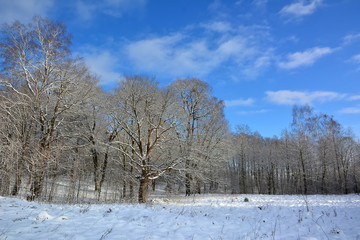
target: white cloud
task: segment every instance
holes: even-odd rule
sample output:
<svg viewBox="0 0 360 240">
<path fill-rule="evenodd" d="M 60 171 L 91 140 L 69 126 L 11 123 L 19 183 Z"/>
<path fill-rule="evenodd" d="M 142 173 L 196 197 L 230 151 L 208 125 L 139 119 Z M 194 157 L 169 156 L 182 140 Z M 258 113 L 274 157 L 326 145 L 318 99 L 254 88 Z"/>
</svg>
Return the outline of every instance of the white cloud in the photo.
<svg viewBox="0 0 360 240">
<path fill-rule="evenodd" d="M 210 23 L 204 24 L 201 25 L 201 26 L 208 30 L 215 31 L 213 32 L 218 32 L 222 33 L 231 31 L 232 29 L 231 25 L 227 22 L 221 21 L 215 21 Z"/>
<path fill-rule="evenodd" d="M 74 3 L 76 8 L 78 16 L 84 20 L 90 20 L 96 16 L 96 13 L 100 12 L 114 17 L 122 17 L 126 13 L 132 12 L 136 10 L 140 10 L 144 8 L 148 0 L 112 0 L 92 1 L 78 0 Z"/>
<path fill-rule="evenodd" d="M 265 109 L 260 109 L 262 110 L 257 110 L 245 111 L 241 111 L 235 112 L 239 115 L 248 115 L 261 114 L 269 112 L 269 110 Z"/>
<path fill-rule="evenodd" d="M 128 56 L 135 66 L 135 67 L 141 71 L 147 71 L 159 73 L 169 73 L 175 75 L 183 74 L 198 75 L 202 75 L 208 72 L 212 68 L 216 66 L 221 59 L 221 57 L 217 58 L 211 57 L 213 51 L 208 48 L 206 41 L 186 41 L 186 37 L 182 34 L 178 33 L 173 35 L 155 38 L 151 38 L 138 41 L 129 44 L 126 48 Z"/>
<path fill-rule="evenodd" d="M 143 72 L 143 71 L 150 72 L 157 74 L 165 74 L 172 77 L 185 77 L 189 76 L 202 77 L 210 73 L 217 68 L 223 68 L 233 75 L 242 76 L 249 78 L 255 77 L 269 66 L 271 58 L 271 52 L 260 43 L 263 33 L 268 29 L 233 28 L 229 22 L 214 22 L 210 24 L 200 24 L 199 27 L 186 28 L 186 30 L 163 36 L 147 38 L 129 43 L 125 46 L 125 51 L 130 61 L 137 70 Z M 215 33 L 229 31 L 225 34 L 213 35 L 209 36 L 203 29 L 214 31 Z M 191 31 L 196 31 L 198 38 L 191 37 Z"/>
<path fill-rule="evenodd" d="M 308 49 L 305 51 L 301 52 L 297 52 L 290 54 L 287 55 L 287 60 L 283 62 L 279 62 L 278 65 L 281 68 L 287 69 L 291 69 L 296 68 L 302 66 L 306 66 L 314 64 L 316 60 L 327 55 L 332 53 L 336 49 L 334 49 L 327 47 L 313 47 L 315 48 Z"/>
<path fill-rule="evenodd" d="M 350 34 L 344 37 L 343 39 L 343 43 L 345 44 L 349 44 L 354 42 L 358 40 L 360 40 L 360 33 L 356 34 Z"/>
<path fill-rule="evenodd" d="M 251 98 L 247 98 L 249 99 L 243 99 L 229 100 L 225 100 L 225 103 L 226 107 L 230 107 L 243 106 L 252 106 L 254 104 L 255 100 Z"/>
<path fill-rule="evenodd" d="M 79 54 L 83 57 L 85 62 L 91 71 L 97 74 L 100 78 L 99 84 L 103 86 L 116 83 L 120 77 L 120 73 L 116 70 L 119 63 L 119 59 L 117 58 L 117 54 L 108 50 L 99 48 L 96 48 L 92 46 L 88 46 L 81 49 Z"/>
<path fill-rule="evenodd" d="M 142 8 L 145 7 L 147 0 L 105 0 L 103 6 L 102 6 L 104 13 L 116 17 L 122 17 L 122 15 L 126 12 L 137 10 Z"/>
<path fill-rule="evenodd" d="M 357 65 L 357 67 L 356 71 L 360 71 L 360 54 L 359 54 L 352 56 L 349 60 L 345 61 L 351 63 L 355 65 Z"/>
<path fill-rule="evenodd" d="M 255 7 L 262 9 L 264 9 L 266 7 L 268 0 L 253 0 L 252 3 Z"/>
<path fill-rule="evenodd" d="M 355 101 L 360 100 L 360 95 L 356 95 L 354 96 L 350 96 L 348 99 L 351 101 Z"/>
<path fill-rule="evenodd" d="M 218 58 L 211 57 L 214 53 L 214 51 L 209 49 L 205 40 L 194 41 L 187 41 L 186 36 L 180 33 L 177 33 L 173 35 L 146 39 L 131 43 L 127 47 L 127 52 L 130 59 L 139 70 L 144 71 L 153 71 L 159 73 L 169 73 L 175 75 L 183 74 L 198 75 L 202 75 L 208 72 L 220 62 L 223 57 L 228 54 L 224 53 L 217 57 Z"/>
<path fill-rule="evenodd" d="M 85 47 L 79 50 L 79 55 L 83 56 L 86 61 L 94 72 L 102 76 L 102 82 L 107 83 L 117 80 L 118 72 L 126 74 L 127 69 L 140 74 L 148 74 L 171 79 L 187 77 L 192 77 L 205 78 L 214 71 L 218 70 L 223 71 L 222 77 L 219 81 L 225 79 L 229 79 L 236 81 L 243 79 L 254 78 L 268 67 L 271 61 L 272 50 L 267 50 L 256 40 L 261 38 L 260 34 L 268 29 L 256 29 L 244 28 L 231 31 L 225 34 L 218 34 L 221 29 L 225 30 L 231 23 L 227 22 L 223 22 L 215 27 L 216 31 L 210 34 L 201 24 L 167 35 L 144 38 L 136 41 L 122 40 L 121 43 L 115 43 L 111 41 L 103 46 L 97 47 Z M 197 37 L 191 37 L 193 32 L 197 32 Z M 256 36 L 260 37 L 253 40 Z M 249 33 L 253 30 L 253 34 Z"/>
<path fill-rule="evenodd" d="M 360 54 L 356 54 L 358 55 L 354 55 L 351 59 L 352 62 L 358 64 L 360 64 Z"/>
<path fill-rule="evenodd" d="M 272 48 L 269 51 L 265 52 L 261 55 L 258 58 L 254 59 L 253 63 L 244 67 L 243 70 L 244 75 L 245 75 L 249 78 L 255 78 L 265 69 L 271 65 L 273 58 Z"/>
<path fill-rule="evenodd" d="M 348 107 L 350 108 L 345 108 L 339 111 L 339 113 L 344 114 L 360 114 L 360 108 L 354 107 Z"/>
<path fill-rule="evenodd" d="M 218 59 L 223 61 L 232 58 L 239 63 L 244 60 L 247 59 L 251 58 L 257 55 L 257 51 L 256 47 L 251 45 L 245 37 L 241 36 L 236 36 L 236 35 L 228 38 L 227 40 L 223 41 L 217 45 L 215 49 L 210 52 L 210 53 L 215 55 L 209 55 L 210 58 L 211 56 L 214 60 Z"/>
<path fill-rule="evenodd" d="M 325 91 L 317 91 L 309 92 L 295 91 L 285 90 L 281 90 L 279 91 L 268 91 L 266 92 L 267 98 L 269 101 L 279 104 L 286 105 L 291 105 L 300 104 L 302 105 L 307 104 L 311 104 L 316 101 L 317 102 L 325 102 L 344 98 L 345 96 L 344 94 L 340 94 L 335 92 Z"/>
<path fill-rule="evenodd" d="M 352 59 L 354 62 L 359 63 L 360 63 L 360 54 L 358 54 L 354 56 L 353 55 Z"/>
<path fill-rule="evenodd" d="M 94 11 L 96 11 L 97 7 L 95 4 L 91 4 L 90 2 L 86 3 L 82 1 L 78 1 L 74 4 L 76 4 L 77 14 L 81 19 L 85 20 L 89 20 L 93 18 L 94 16 Z"/>
<path fill-rule="evenodd" d="M 321 6 L 322 0 L 312 0 L 310 1 L 300 0 L 296 2 L 289 5 L 284 6 L 281 10 L 280 12 L 281 14 L 296 17 L 300 17 L 314 13 L 316 9 L 320 6 Z"/>
<path fill-rule="evenodd" d="M 0 0 L 0 23 L 6 22 L 11 24 L 13 21 L 18 20 L 21 22 L 29 22 L 33 16 L 37 15 L 42 17 L 46 16 L 51 7 L 54 5 L 54 0 Z"/>
</svg>

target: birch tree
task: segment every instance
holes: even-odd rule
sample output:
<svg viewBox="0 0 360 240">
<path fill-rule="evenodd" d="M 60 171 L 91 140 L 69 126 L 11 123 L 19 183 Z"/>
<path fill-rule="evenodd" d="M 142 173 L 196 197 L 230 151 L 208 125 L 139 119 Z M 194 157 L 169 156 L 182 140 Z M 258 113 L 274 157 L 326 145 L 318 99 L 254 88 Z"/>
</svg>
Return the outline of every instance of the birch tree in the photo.
<svg viewBox="0 0 360 240">
<path fill-rule="evenodd" d="M 24 157 L 28 156 L 27 163 L 31 181 L 29 200 L 33 200 L 40 196 L 47 166 L 54 160 L 51 150 L 54 142 L 60 138 L 61 134 L 57 131 L 60 125 L 64 124 L 66 112 L 87 96 L 92 78 L 84 64 L 80 60 L 72 58 L 69 49 L 71 42 L 65 26 L 59 23 L 46 19 L 35 17 L 31 24 L 26 26 L 18 22 L 11 25 L 6 25 L 1 29 L 2 40 L 0 44 L 0 55 L 3 59 L 1 85 L 15 96 L 17 105 L 21 105 L 24 112 L 20 125 L 24 126 L 20 136 L 22 144 L 22 153 L 18 161 L 19 166 L 23 165 Z M 17 194 L 22 174 L 17 174 L 13 194 Z M 32 153 L 28 153 L 30 141 L 32 145 Z"/>
</svg>

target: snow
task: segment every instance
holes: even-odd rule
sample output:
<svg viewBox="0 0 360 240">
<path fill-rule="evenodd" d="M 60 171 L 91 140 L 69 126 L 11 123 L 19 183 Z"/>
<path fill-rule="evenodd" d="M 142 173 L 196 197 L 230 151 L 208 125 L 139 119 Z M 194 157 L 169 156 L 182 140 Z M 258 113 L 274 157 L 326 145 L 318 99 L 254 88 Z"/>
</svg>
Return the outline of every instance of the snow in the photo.
<svg viewBox="0 0 360 240">
<path fill-rule="evenodd" d="M 99 239 L 223 239 L 299 239 L 303 240 L 324 239 L 351 239 L 360 240 L 360 195 L 294 196 L 241 195 L 197 195 L 190 197 L 153 197 L 149 204 L 108 204 L 104 205 L 96 204 L 68 205 L 42 204 L 30 202 L 15 198 L 8 198 L 0 197 L 0 239 L 74 239 L 78 240 Z M 244 202 L 245 198 L 249 198 L 249 202 Z"/>
</svg>

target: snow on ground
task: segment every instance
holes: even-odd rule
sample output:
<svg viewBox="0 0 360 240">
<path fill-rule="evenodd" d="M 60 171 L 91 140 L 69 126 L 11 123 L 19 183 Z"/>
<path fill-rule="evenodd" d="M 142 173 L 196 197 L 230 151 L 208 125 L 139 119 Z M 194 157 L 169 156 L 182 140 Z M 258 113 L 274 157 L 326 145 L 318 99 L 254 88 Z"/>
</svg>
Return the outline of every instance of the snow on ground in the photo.
<svg viewBox="0 0 360 240">
<path fill-rule="evenodd" d="M 163 197 L 156 197 L 148 204 L 64 205 L 40 204 L 13 198 L 0 197 L 0 239 L 82 239 L 86 240 L 93 239 L 206 239 L 311 239 L 350 239 L 360 240 L 360 195 L 324 196 L 279 196 L 257 195 L 198 195 L 193 197 L 173 197 L 168 199 Z M 244 202 L 245 198 L 249 198 L 249 202 Z"/>
</svg>

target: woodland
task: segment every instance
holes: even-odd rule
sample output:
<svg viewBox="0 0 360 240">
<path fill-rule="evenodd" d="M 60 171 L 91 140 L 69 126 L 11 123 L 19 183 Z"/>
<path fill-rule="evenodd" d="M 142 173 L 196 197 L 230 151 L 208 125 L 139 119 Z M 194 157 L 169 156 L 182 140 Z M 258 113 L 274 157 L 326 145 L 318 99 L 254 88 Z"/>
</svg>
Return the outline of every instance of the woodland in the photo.
<svg viewBox="0 0 360 240">
<path fill-rule="evenodd" d="M 161 87 L 154 77 L 133 74 L 120 78 L 112 90 L 104 91 L 98 84 L 100 78 L 90 71 L 82 59 L 71 53 L 71 36 L 63 24 L 52 20 L 35 17 L 29 25 L 16 22 L 2 26 L 0 36 L 0 149 L 0 196 L 21 196 L 30 201 L 59 202 L 75 203 L 91 200 L 105 202 L 137 201 L 141 203 L 147 202 L 149 193 L 159 190 L 168 195 L 183 194 L 187 196 L 206 193 L 259 194 L 345 194 L 360 192 L 360 144 L 352 132 L 344 127 L 331 116 L 316 112 L 309 106 L 294 106 L 292 113 L 293 120 L 280 136 L 265 138 L 245 125 L 238 126 L 232 131 L 224 115 L 225 102 L 214 97 L 210 86 L 204 81 L 194 78 L 176 79 L 169 86 Z"/>
</svg>

